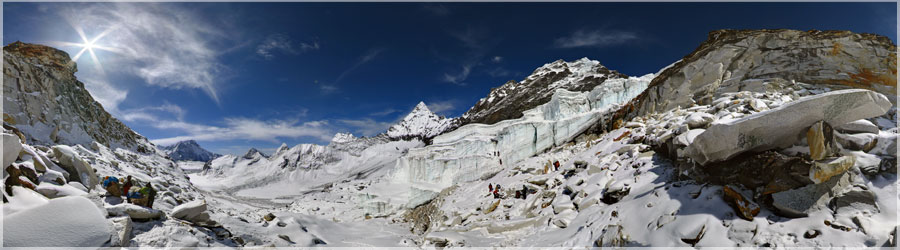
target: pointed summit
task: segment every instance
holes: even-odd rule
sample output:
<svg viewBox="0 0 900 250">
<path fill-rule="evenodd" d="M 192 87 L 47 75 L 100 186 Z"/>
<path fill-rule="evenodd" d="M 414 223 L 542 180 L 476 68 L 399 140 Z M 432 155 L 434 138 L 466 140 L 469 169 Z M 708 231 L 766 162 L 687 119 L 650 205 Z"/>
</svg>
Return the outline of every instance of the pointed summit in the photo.
<svg viewBox="0 0 900 250">
<path fill-rule="evenodd" d="M 455 119 L 448 119 L 438 116 L 430 110 L 424 102 L 419 102 L 415 107 L 403 120 L 389 128 L 387 134 L 390 138 L 397 139 L 408 139 L 415 138 L 424 139 L 433 137 L 445 131 L 455 123 Z"/>
<path fill-rule="evenodd" d="M 242 157 L 246 159 L 251 159 L 259 157 L 264 157 L 262 158 L 269 157 L 255 148 L 250 148 L 247 153 Z"/>
</svg>

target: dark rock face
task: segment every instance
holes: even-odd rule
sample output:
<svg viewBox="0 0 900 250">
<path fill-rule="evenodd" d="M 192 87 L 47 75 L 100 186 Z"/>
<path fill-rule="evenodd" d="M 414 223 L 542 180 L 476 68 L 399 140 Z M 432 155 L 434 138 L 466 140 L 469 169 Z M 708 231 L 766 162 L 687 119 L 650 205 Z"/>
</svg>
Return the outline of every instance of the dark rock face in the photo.
<svg viewBox="0 0 900 250">
<path fill-rule="evenodd" d="M 789 156 L 773 151 L 766 151 L 762 153 L 746 153 L 725 161 L 719 162 L 704 166 L 698 166 L 697 173 L 692 175 L 701 182 L 719 185 L 738 184 L 751 190 L 761 189 L 763 195 L 801 187 L 813 183 L 808 176 L 812 163 L 800 157 Z"/>
<path fill-rule="evenodd" d="M 694 51 L 656 76 L 644 92 L 619 110 L 607 126 L 612 127 L 616 120 L 629 120 L 633 117 L 670 109 L 679 106 L 686 107 L 693 103 L 708 104 L 715 98 L 719 89 L 738 89 L 751 79 L 767 79 L 828 85 L 837 88 L 860 88 L 869 89 L 889 96 L 891 102 L 896 102 L 897 63 L 896 46 L 888 37 L 871 34 L 859 34 L 847 31 L 803 31 L 782 29 L 778 30 L 719 30 L 710 32 L 707 40 Z"/>
<path fill-rule="evenodd" d="M 149 153 L 155 150 L 146 138 L 136 133 L 105 111 L 101 104 L 95 100 L 85 88 L 84 84 L 76 79 L 74 74 L 77 70 L 76 64 L 72 62 L 67 53 L 47 46 L 15 42 L 4 47 L 3 86 L 4 121 L 10 122 L 25 134 L 28 143 L 33 145 L 78 144 L 89 148 L 94 141 L 111 148 L 123 148 L 142 153 Z"/>
<path fill-rule="evenodd" d="M 537 69 L 529 76 L 520 82 L 511 80 L 499 87 L 493 88 L 486 98 L 481 99 L 468 111 L 461 118 L 459 126 L 471 123 L 493 124 L 499 121 L 523 117 L 522 111 L 533 108 L 550 100 L 556 89 L 563 89 L 580 92 L 589 91 L 609 79 L 616 78 L 627 78 L 627 76 L 616 71 L 609 69 L 595 61 L 585 58 L 571 62 L 560 60 L 547 64 Z"/>
</svg>

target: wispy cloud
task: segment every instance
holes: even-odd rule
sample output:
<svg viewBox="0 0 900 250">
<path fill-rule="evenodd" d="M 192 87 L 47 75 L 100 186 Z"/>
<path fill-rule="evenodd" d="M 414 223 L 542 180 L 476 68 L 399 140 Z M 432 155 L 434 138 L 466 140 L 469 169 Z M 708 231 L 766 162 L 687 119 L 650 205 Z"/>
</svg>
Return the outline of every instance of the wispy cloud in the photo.
<svg viewBox="0 0 900 250">
<path fill-rule="evenodd" d="M 369 114 L 369 116 L 384 116 L 398 112 L 400 112 L 400 110 L 392 108 L 389 108 L 382 111 L 374 112 Z"/>
<path fill-rule="evenodd" d="M 256 53 L 266 59 L 270 60 L 275 58 L 275 52 L 277 52 L 294 55 L 312 50 L 318 50 L 320 47 L 318 42 L 307 43 L 303 42 L 299 43 L 299 50 L 294 48 L 294 43 L 287 35 L 281 34 L 274 34 L 269 36 L 257 46 Z"/>
<path fill-rule="evenodd" d="M 334 85 L 325 84 L 321 84 L 320 87 L 321 92 L 324 94 L 330 94 L 338 91 L 339 89 L 340 88 Z"/>
<path fill-rule="evenodd" d="M 471 72 L 472 67 L 474 67 L 475 63 L 468 63 L 461 66 L 461 70 L 455 73 L 444 73 L 443 78 L 444 81 L 462 86 L 468 85 L 464 81 L 466 80 Z"/>
<path fill-rule="evenodd" d="M 456 103 L 458 103 L 454 100 L 445 100 L 443 101 L 427 102 L 426 104 L 431 111 L 437 114 L 447 116 L 447 114 L 445 113 L 452 111 L 456 109 Z"/>
<path fill-rule="evenodd" d="M 164 104 L 159 106 L 149 106 L 141 108 L 122 110 L 120 116 L 123 120 L 131 122 L 142 120 L 151 122 L 160 120 L 163 113 L 169 115 L 173 118 L 179 121 L 183 120 L 187 112 L 187 111 L 177 105 L 166 102 Z"/>
<path fill-rule="evenodd" d="M 225 126 L 213 126 L 189 123 L 178 121 L 162 121 L 152 125 L 159 129 L 179 130 L 185 132 L 187 135 L 156 139 L 151 141 L 159 145 L 167 145 L 186 140 L 209 141 L 248 140 L 264 141 L 276 143 L 280 142 L 279 138 L 290 138 L 294 139 L 304 137 L 314 138 L 324 142 L 330 140 L 333 132 L 327 125 L 327 121 L 300 122 L 296 120 L 261 120 L 246 118 L 226 118 L 224 122 Z"/>
<path fill-rule="evenodd" d="M 595 47 L 603 47 L 623 44 L 632 40 L 638 39 L 638 35 L 633 32 L 610 30 L 577 30 L 569 36 L 558 38 L 554 41 L 554 47 L 561 48 Z"/>
<path fill-rule="evenodd" d="M 462 86 L 468 85 L 465 82 L 476 66 L 481 65 L 488 51 L 499 42 L 499 38 L 491 35 L 490 31 L 486 28 L 482 27 L 470 27 L 461 31 L 454 31 L 449 33 L 451 37 L 455 38 L 467 51 L 458 57 L 446 58 L 439 57 L 439 59 L 460 64 L 455 69 L 444 73 L 441 77 L 442 81 Z M 500 61 L 503 58 L 497 57 Z M 490 58 L 490 60 L 495 60 L 495 58 Z"/>
<path fill-rule="evenodd" d="M 499 63 L 503 61 L 504 58 L 500 56 L 495 56 L 491 58 L 491 61 L 495 63 Z"/>
<path fill-rule="evenodd" d="M 197 14 L 182 8 L 177 8 L 164 4 L 116 4 L 67 5 L 57 10 L 75 29 L 85 29 L 89 27 L 97 30 L 84 30 L 85 34 L 94 35 L 107 31 L 96 43 L 116 54 L 100 61 L 118 66 L 109 68 L 113 71 L 131 73 L 143 79 L 149 84 L 174 89 L 187 88 L 203 90 L 218 104 L 217 77 L 225 68 L 217 59 L 222 43 L 233 42 L 223 28 L 224 25 L 213 20 L 198 18 Z"/>
<path fill-rule="evenodd" d="M 346 119 L 338 120 L 338 122 L 351 127 L 355 128 L 355 133 L 360 134 L 364 136 L 373 136 L 387 131 L 387 129 L 395 123 L 391 122 L 380 122 L 370 118 L 363 119 Z"/>
<path fill-rule="evenodd" d="M 451 13 L 450 9 L 446 6 L 442 4 L 438 3 L 434 4 L 430 3 L 423 5 L 422 9 L 433 14 L 437 16 L 441 16 L 441 17 L 450 15 Z"/>
</svg>

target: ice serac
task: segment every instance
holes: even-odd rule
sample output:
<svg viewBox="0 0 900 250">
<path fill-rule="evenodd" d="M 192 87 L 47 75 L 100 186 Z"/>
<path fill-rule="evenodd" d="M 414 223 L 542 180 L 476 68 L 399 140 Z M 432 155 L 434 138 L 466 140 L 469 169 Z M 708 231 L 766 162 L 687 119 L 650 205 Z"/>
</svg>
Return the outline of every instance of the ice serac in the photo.
<svg viewBox="0 0 900 250">
<path fill-rule="evenodd" d="M 804 31 L 779 29 L 781 30 L 719 30 L 710 32 L 707 40 L 694 51 L 676 63 L 660 72 L 645 91 L 617 113 L 616 118 L 628 120 L 634 117 L 668 110 L 678 106 L 687 107 L 694 103 L 702 105 L 709 104 L 725 92 L 749 91 L 762 92 L 766 90 L 787 87 L 797 82 L 830 86 L 834 89 L 845 88 L 864 88 L 884 94 L 894 103 L 896 102 L 897 64 L 896 45 L 887 37 L 871 34 L 860 34 L 847 31 Z"/>
<path fill-rule="evenodd" d="M 521 160 L 541 152 L 549 148 L 567 143 L 602 119 L 615 104 L 621 104 L 631 99 L 646 87 L 653 74 L 640 77 L 608 80 L 587 92 L 573 92 L 563 89 L 556 89 L 548 102 L 524 112 L 524 117 L 497 122 L 491 125 L 481 124 L 469 124 L 447 133 L 434 137 L 432 145 L 422 148 L 414 148 L 404 157 L 398 160 L 392 182 L 409 186 L 407 207 L 414 207 L 430 200 L 443 189 L 458 183 L 473 181 L 488 176 L 502 170 L 503 164 L 512 165 Z"/>
<path fill-rule="evenodd" d="M 219 154 L 213 153 L 203 148 L 194 140 L 189 140 L 185 141 L 180 141 L 173 145 L 160 147 L 172 160 L 179 161 L 209 161 L 220 156 Z"/>
<path fill-rule="evenodd" d="M 597 61 L 583 58 L 578 60 L 570 62 L 559 60 L 544 65 L 538 68 L 530 75 L 520 82 L 512 80 L 499 87 L 492 89 L 488 95 L 480 100 L 468 111 L 461 118 L 461 125 L 472 123 L 494 124 L 500 121 L 522 117 L 525 111 L 538 106 L 550 100 L 556 89 L 563 89 L 575 92 L 582 92 L 589 91 L 611 79 L 627 79 L 628 76 L 607 68 Z"/>
<path fill-rule="evenodd" d="M 90 146 L 92 142 L 96 141 L 110 148 L 122 148 L 141 153 L 155 152 L 155 149 L 146 138 L 136 133 L 104 110 L 100 103 L 94 100 L 83 83 L 77 80 L 74 74 L 77 70 L 76 64 L 72 62 L 67 53 L 47 46 L 17 42 L 4 46 L 3 83 L 3 109 L 5 122 L 10 122 L 25 134 L 28 144 L 48 146 L 58 144 Z"/>
<path fill-rule="evenodd" d="M 413 110 L 398 123 L 390 127 L 387 132 L 388 137 L 395 139 L 403 139 L 407 140 L 415 138 L 421 139 L 432 138 L 447 130 L 456 123 L 456 119 L 449 119 L 437 115 L 430 110 L 424 102 L 420 102 Z"/>
<path fill-rule="evenodd" d="M 888 98 L 881 94 L 872 91 L 860 89 L 852 89 L 835 91 L 803 98 L 792 103 L 767 111 L 758 113 L 739 119 L 712 125 L 703 133 L 696 137 L 687 150 L 687 154 L 696 162 L 702 164 L 725 160 L 744 152 L 751 151 L 761 151 L 789 146 L 799 138 L 810 126 L 819 121 L 824 121 L 830 124 L 840 125 L 857 120 L 879 116 L 888 112 L 892 105 Z"/>
</svg>

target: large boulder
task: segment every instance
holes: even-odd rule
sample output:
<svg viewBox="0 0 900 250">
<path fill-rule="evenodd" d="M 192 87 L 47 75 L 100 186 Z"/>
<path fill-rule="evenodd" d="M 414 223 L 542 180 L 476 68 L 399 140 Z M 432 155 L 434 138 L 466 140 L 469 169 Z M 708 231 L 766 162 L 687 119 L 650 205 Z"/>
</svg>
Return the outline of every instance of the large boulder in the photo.
<svg viewBox="0 0 900 250">
<path fill-rule="evenodd" d="M 173 208 L 171 213 L 171 217 L 188 221 L 196 223 L 201 223 L 209 221 L 209 215 L 207 212 L 207 204 L 205 200 L 196 200 L 194 201 L 188 202 L 180 205 Z"/>
<path fill-rule="evenodd" d="M 83 185 L 89 189 L 91 189 L 99 183 L 99 179 L 91 166 L 76 153 L 71 147 L 64 145 L 57 145 L 52 147 L 52 152 L 61 167 L 71 174 L 69 176 L 76 176 Z"/>
<path fill-rule="evenodd" d="M 103 212 L 89 199 L 79 196 L 72 196 L 53 199 L 46 204 L 6 216 L 3 222 L 3 247 L 100 247 L 109 241 L 112 234 L 112 229 Z"/>
<path fill-rule="evenodd" d="M 712 125 L 703 133 L 696 137 L 692 144 L 687 149 L 686 154 L 696 162 L 704 165 L 708 163 L 725 160 L 744 152 L 751 151 L 758 152 L 771 149 L 787 147 L 796 142 L 809 126 L 818 121 L 822 121 L 832 124 L 842 124 L 861 119 L 883 115 L 891 108 L 892 104 L 884 95 L 871 91 L 859 89 L 850 89 L 830 92 L 801 99 L 795 102 L 767 111 L 758 113 L 742 118 Z"/>
<path fill-rule="evenodd" d="M 128 247 L 130 243 L 132 237 L 133 223 L 130 217 L 126 216 L 122 216 L 109 219 L 113 228 L 113 235 L 111 235 L 111 241 L 108 246 L 117 247 Z"/>
<path fill-rule="evenodd" d="M 22 149 L 22 145 L 18 136 L 12 134 L 4 133 L 2 135 L 3 150 L 2 161 L 2 165 L 0 168 L 4 168 L 9 165 L 13 163 L 17 159 L 19 154 Z"/>
</svg>

